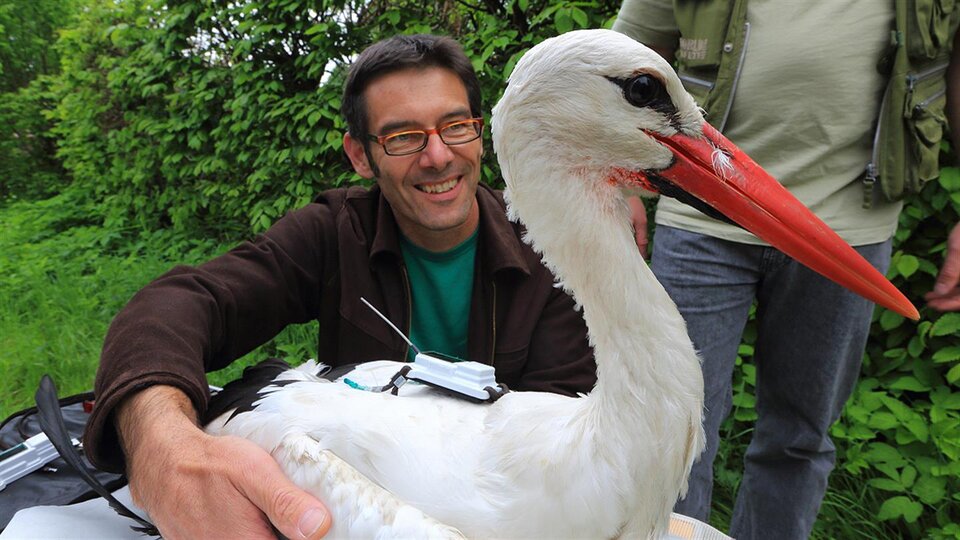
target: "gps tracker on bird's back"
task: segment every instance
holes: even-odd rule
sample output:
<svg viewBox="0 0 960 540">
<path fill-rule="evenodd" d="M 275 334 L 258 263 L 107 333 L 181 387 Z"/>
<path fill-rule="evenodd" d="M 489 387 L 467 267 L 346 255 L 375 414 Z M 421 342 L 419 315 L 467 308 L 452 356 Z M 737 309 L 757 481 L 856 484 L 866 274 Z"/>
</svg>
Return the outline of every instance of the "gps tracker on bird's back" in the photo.
<svg viewBox="0 0 960 540">
<path fill-rule="evenodd" d="M 422 352 L 388 319 L 362 296 L 360 300 L 370 308 L 409 344 L 416 353 L 413 363 L 399 373 L 400 379 L 414 380 L 434 387 L 457 396 L 480 402 L 494 402 L 507 392 L 506 387 L 496 383 L 494 367 L 479 362 L 462 360 L 439 353 L 430 351 Z M 395 377 L 393 382 L 395 389 L 404 384 Z"/>
</svg>

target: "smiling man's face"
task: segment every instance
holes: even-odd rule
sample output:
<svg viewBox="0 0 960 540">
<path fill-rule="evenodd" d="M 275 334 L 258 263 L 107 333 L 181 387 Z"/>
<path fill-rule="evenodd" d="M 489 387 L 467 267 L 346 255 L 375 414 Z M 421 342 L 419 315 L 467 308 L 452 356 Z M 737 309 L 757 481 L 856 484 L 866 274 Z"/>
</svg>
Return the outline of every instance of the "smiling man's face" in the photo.
<svg viewBox="0 0 960 540">
<path fill-rule="evenodd" d="M 382 146 L 376 142 L 370 142 L 370 154 L 375 167 L 371 164 L 360 142 L 347 134 L 344 138 L 344 146 L 356 171 L 365 178 L 374 177 L 391 206 L 403 234 L 418 246 L 434 251 L 442 251 L 453 247 L 465 240 L 475 231 L 479 220 L 479 212 L 475 196 L 481 168 L 482 144 L 481 139 L 458 145 L 448 146 L 436 135 L 430 135 L 425 149 L 403 157 L 386 155 Z M 455 73 L 443 68 L 431 67 L 420 69 L 404 69 L 377 78 L 363 91 L 370 134 L 383 135 L 413 129 L 433 129 L 450 122 L 472 118 L 466 87 Z"/>
</svg>

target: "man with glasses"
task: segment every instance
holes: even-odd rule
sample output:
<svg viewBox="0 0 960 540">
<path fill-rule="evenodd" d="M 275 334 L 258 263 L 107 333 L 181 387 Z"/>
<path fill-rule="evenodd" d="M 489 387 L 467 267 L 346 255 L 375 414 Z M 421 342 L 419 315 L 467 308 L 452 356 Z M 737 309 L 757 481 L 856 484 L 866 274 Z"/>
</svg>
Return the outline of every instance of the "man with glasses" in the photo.
<svg viewBox="0 0 960 540">
<path fill-rule="evenodd" d="M 285 325 L 319 320 L 319 360 L 333 366 L 382 359 L 409 359 L 409 346 L 359 300 L 366 297 L 421 348 L 496 366 L 497 380 L 515 390 L 549 391 L 572 395 L 592 389 L 596 370 L 582 317 L 534 252 L 521 241 L 522 229 L 506 219 L 503 196 L 480 183 L 483 126 L 479 84 L 470 62 L 457 43 L 447 37 L 398 36 L 370 46 L 357 58 L 346 80 L 342 109 L 350 131 L 343 138 L 345 151 L 358 174 L 377 181 L 372 189 L 353 187 L 322 192 L 313 204 L 291 212 L 258 238 L 200 266 L 175 268 L 140 291 L 114 320 L 106 339 L 96 383 L 97 402 L 84 438 L 86 454 L 102 469 L 127 471 L 134 496 L 167 538 L 254 537 L 320 538 L 331 526 L 324 505 L 289 482 L 268 453 L 246 440 L 208 437 L 197 427 L 208 400 L 205 372 L 219 369 L 276 335 Z"/>
</svg>

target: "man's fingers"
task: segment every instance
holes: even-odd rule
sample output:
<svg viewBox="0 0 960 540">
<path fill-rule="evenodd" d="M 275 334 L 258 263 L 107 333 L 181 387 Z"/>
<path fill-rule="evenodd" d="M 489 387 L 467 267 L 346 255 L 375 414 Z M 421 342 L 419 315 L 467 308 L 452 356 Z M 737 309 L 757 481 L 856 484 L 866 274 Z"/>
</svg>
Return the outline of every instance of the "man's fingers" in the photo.
<svg viewBox="0 0 960 540">
<path fill-rule="evenodd" d="M 282 535 L 291 540 L 313 540 L 321 538 L 326 534 L 332 523 L 329 512 L 321 502 L 289 481 L 277 465 L 272 466 L 267 465 L 259 471 L 256 478 L 246 477 L 251 484 L 239 487 L 250 500 L 264 512 L 270 521 Z"/>
<path fill-rule="evenodd" d="M 960 310 L 960 290 L 958 286 L 960 282 L 960 223 L 953 228 L 948 238 L 945 258 L 932 291 L 925 296 L 930 307 L 939 311 L 953 311 Z"/>
</svg>

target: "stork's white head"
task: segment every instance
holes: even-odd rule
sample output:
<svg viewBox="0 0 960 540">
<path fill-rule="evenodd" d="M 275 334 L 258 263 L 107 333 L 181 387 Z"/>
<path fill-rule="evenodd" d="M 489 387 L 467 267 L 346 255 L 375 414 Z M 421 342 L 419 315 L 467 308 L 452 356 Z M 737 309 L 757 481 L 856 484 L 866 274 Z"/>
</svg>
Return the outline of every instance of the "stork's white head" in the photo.
<svg viewBox="0 0 960 540">
<path fill-rule="evenodd" d="M 524 159 L 537 154 L 575 170 L 589 169 L 598 174 L 667 168 L 674 160 L 674 154 L 648 134 L 653 131 L 669 136 L 681 133 L 695 137 L 700 134 L 703 121 L 701 110 L 685 90 L 669 64 L 655 52 L 622 34 L 605 30 L 581 30 L 567 33 L 547 40 L 526 53 L 516 65 L 503 96 L 493 111 L 492 129 L 495 150 L 500 157 L 508 187 L 512 182 L 514 165 L 507 142 L 522 140 L 525 146 Z"/>
<path fill-rule="evenodd" d="M 738 224 L 814 270 L 876 302 L 914 319 L 920 315 L 903 295 L 835 233 L 738 148 L 703 120 L 702 114 L 668 63 L 652 50 L 619 33 L 607 30 L 580 30 L 549 39 L 530 49 L 515 67 L 502 98 L 494 109 L 491 127 L 496 152 L 506 184 L 511 216 L 527 223 L 531 237 L 555 235 L 555 223 L 534 227 L 532 221 L 553 210 L 572 214 L 585 205 L 598 205 L 609 215 L 621 188 L 637 188 L 675 197 L 707 213 Z"/>
</svg>

